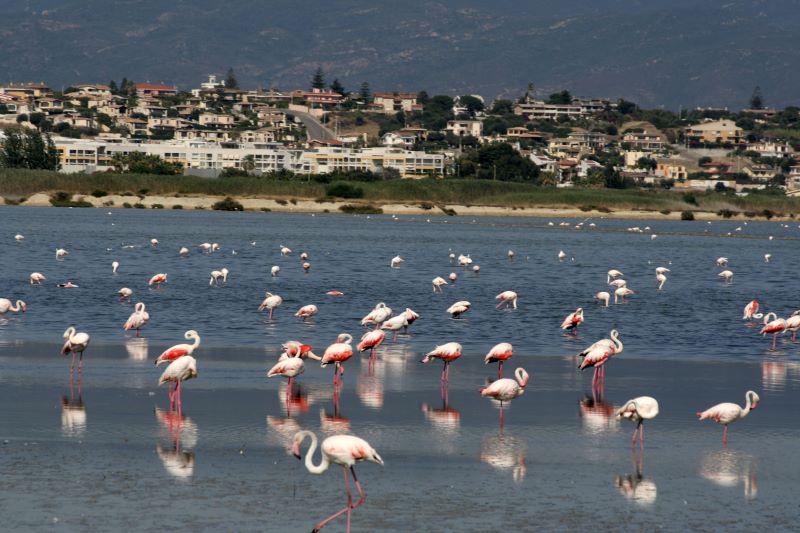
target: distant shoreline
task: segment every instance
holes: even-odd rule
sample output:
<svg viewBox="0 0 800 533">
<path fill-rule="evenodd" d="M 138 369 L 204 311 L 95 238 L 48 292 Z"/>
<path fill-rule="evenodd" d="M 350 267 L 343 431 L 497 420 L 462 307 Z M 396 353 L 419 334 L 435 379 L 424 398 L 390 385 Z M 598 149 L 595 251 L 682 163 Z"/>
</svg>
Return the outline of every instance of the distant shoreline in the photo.
<svg viewBox="0 0 800 533">
<path fill-rule="evenodd" d="M 456 216 L 476 216 L 554 218 L 602 218 L 640 220 L 681 220 L 681 211 L 633 209 L 596 209 L 588 210 L 575 207 L 544 206 L 510 207 L 483 205 L 438 204 L 434 206 L 426 202 L 388 202 L 357 200 L 331 200 L 291 199 L 238 196 L 230 197 L 241 204 L 246 211 L 257 211 L 287 213 L 335 213 L 344 214 L 340 207 L 348 205 L 380 207 L 382 214 L 393 215 L 446 216 L 448 210 Z M 124 208 L 155 209 L 212 210 L 213 204 L 226 198 L 225 196 L 197 195 L 121 195 L 111 194 L 98 198 L 90 195 L 74 194 L 71 200 L 87 202 L 93 207 L 113 209 Z M 693 210 L 695 220 L 706 221 L 767 220 L 763 215 L 746 216 L 741 213 L 730 218 L 725 218 L 712 211 Z M 19 204 L 7 204 L 34 207 L 56 207 L 51 204 L 51 194 L 37 192 Z M 775 216 L 771 220 L 790 221 L 795 219 L 788 216 Z M 0 196 L 0 206 L 6 201 Z"/>
</svg>

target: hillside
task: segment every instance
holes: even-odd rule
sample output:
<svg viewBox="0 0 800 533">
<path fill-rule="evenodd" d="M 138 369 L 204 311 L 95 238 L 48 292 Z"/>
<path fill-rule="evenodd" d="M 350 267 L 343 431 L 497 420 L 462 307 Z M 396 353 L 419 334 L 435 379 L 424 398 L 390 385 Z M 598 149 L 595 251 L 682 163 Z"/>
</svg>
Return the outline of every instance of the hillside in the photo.
<svg viewBox="0 0 800 533">
<path fill-rule="evenodd" d="M 5 4 L 0 22 L 0 81 L 44 81 L 57 88 L 76 82 L 105 82 L 125 76 L 140 81 L 175 83 L 184 88 L 195 86 L 209 73 L 222 74 L 233 65 L 242 86 L 305 87 L 318 64 L 352 90 L 366 79 L 376 89 L 482 94 L 487 97 L 517 95 L 532 81 L 541 95 L 564 87 L 579 95 L 625 97 L 645 105 L 670 107 L 704 105 L 742 107 L 756 85 L 761 85 L 767 105 L 798 104 L 795 88 L 800 80 L 800 50 L 795 45 L 800 35 L 800 13 L 794 0 L 654 0 L 534 1 L 522 3 L 511 0 L 451 0 L 374 3 L 358 0 L 289 2 L 177 0 L 168 3 L 152 0 L 30 0 Z"/>
</svg>

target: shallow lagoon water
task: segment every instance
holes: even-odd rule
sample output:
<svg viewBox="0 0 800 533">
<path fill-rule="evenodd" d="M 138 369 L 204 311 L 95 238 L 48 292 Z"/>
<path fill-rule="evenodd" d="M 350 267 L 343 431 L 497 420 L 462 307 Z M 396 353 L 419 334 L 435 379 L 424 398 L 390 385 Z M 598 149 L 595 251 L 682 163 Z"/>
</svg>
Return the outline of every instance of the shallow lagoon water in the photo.
<svg viewBox="0 0 800 533">
<path fill-rule="evenodd" d="M 285 451 L 292 436 L 301 427 L 326 435 L 347 431 L 365 438 L 380 452 L 387 465 L 360 464 L 357 469 L 367 495 L 366 504 L 352 511 L 352 531 L 473 531 L 495 527 L 525 530 L 790 530 L 796 526 L 799 422 L 794 411 L 800 380 L 799 347 L 781 338 L 777 353 L 740 320 L 743 305 L 756 295 L 764 308 L 786 316 L 796 307 L 795 260 L 799 230 L 776 223 L 619 221 L 592 219 L 581 229 L 546 225 L 548 220 L 417 217 L 364 217 L 188 212 L 0 208 L 6 235 L 0 244 L 3 263 L 0 296 L 26 300 L 29 312 L 0 318 L 0 385 L 3 483 L 0 507 L 10 530 L 155 529 L 304 531 L 345 504 L 339 467 L 315 477 Z M 423 315 L 406 336 L 384 344 L 371 374 L 365 357 L 348 361 L 338 413 L 332 404 L 331 370 L 309 366 L 287 407 L 284 381 L 264 378 L 283 341 L 297 337 L 322 351 L 341 330 L 360 335 L 359 319 L 379 300 L 398 311 L 408 306 Z M 204 337 L 197 356 L 201 376 L 185 385 L 183 418 L 170 416 L 151 361 L 192 326 Z M 497 406 L 476 392 L 496 370 L 481 363 L 486 350 L 500 340 L 514 343 L 515 356 L 505 373 L 520 364 L 534 375 L 527 392 L 506 408 L 502 434 Z M 591 373 L 578 373 L 573 354 L 614 328 L 619 328 L 626 349 L 608 365 L 604 403 L 589 401 Z M 644 394 L 657 397 L 662 414 L 647 425 L 645 456 L 630 454 L 631 425 L 610 420 L 608 414 L 627 399 Z M 722 449 L 720 425 L 695 421 L 694 412 L 721 401 L 743 402 L 746 389 L 758 390 L 763 404 L 743 421 L 731 426 L 728 448 Z M 80 391 L 70 386 L 67 360 L 57 354 L 62 331 L 71 323 L 92 334 Z M 419 356 L 436 344 L 453 340 L 464 344 L 465 355 L 453 365 L 447 406 L 440 397 L 438 365 L 420 365 Z M 627 304 L 602 309 L 590 300 L 595 291 L 606 290 L 605 271 L 620 268 L 636 293 Z M 133 305 L 115 301 L 120 286 L 131 287 L 153 316 L 139 340 L 120 330 Z M 557 324 L 579 304 L 586 309 L 586 322 L 578 336 L 560 334 Z M 266 289 L 285 297 L 271 324 L 256 309 Z M 520 293 L 520 308 L 514 312 L 494 311 L 494 296 L 507 288 Z M 178 258 L 177 249 L 208 241 L 223 245 L 218 253 Z M 482 273 L 465 272 L 447 261 L 448 251 L 470 253 Z M 470 299 L 474 308 L 461 320 L 451 320 L 443 310 L 458 299 Z M 207 273 L 226 265 L 232 272 L 226 287 L 209 287 Z M 713 259 L 728 255 L 735 282 L 723 285 Z M 458 282 L 434 296 L 430 279 L 457 271 Z M 290 315 L 305 303 L 317 303 L 320 314 L 306 324 Z M 659 265 L 671 268 L 665 290 L 656 292 L 653 269 Z M 157 271 L 170 273 L 164 289 L 147 290 L 146 280 Z M 49 279 L 41 288 L 26 284 L 31 271 L 42 271 Z M 312 271 L 303 275 L 298 256 L 303 249 L 311 254 Z M 627 231 L 626 227 L 648 225 L 659 238 Z M 407 260 L 401 269 L 389 269 L 389 259 L 398 253 Z M 69 278 L 82 287 L 60 290 L 54 285 Z M 59 245 L 71 251 L 66 261 L 54 260 Z M 295 250 L 288 258 L 278 254 L 281 243 Z M 325 530 L 345 530 L 344 517 Z M 274 263 L 283 269 L 276 279 L 268 275 Z M 330 289 L 342 290 L 344 298 L 325 296 Z M 119 274 L 110 274 L 113 259 L 121 263 Z M 568 253 L 568 261 L 556 261 L 559 248 Z M 23 244 L 12 241 L 17 231 L 27 236 Z"/>
</svg>

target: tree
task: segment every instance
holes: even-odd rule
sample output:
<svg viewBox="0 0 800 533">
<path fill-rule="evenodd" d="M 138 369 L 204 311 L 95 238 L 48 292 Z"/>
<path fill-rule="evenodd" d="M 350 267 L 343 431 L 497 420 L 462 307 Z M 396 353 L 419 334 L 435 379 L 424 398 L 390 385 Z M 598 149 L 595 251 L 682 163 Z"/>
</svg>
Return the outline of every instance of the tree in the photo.
<svg viewBox="0 0 800 533">
<path fill-rule="evenodd" d="M 474 117 L 476 113 L 484 110 L 484 103 L 478 98 L 474 96 L 470 95 L 466 95 L 459 97 L 459 106 L 465 107 L 470 117 Z"/>
<path fill-rule="evenodd" d="M 324 90 L 325 86 L 324 72 L 321 66 L 317 68 L 317 69 L 312 79 L 311 84 L 312 89 Z"/>
<path fill-rule="evenodd" d="M 572 100 L 572 96 L 570 92 L 566 90 L 561 91 L 556 93 L 551 94 L 548 98 L 547 102 L 548 104 L 563 105 L 571 104 Z"/>
<path fill-rule="evenodd" d="M 109 88 L 111 93 L 113 94 L 117 94 L 119 89 L 115 81 L 112 79 L 109 83 Z"/>
<path fill-rule="evenodd" d="M 241 162 L 241 166 L 242 170 L 246 172 L 248 175 L 255 170 L 256 166 L 255 159 L 254 155 L 251 154 L 244 156 Z"/>
<path fill-rule="evenodd" d="M 617 105 L 617 110 L 624 115 L 632 114 L 638 109 L 637 105 L 633 102 L 623 99 L 619 99 Z"/>
<path fill-rule="evenodd" d="M 749 101 L 750 107 L 752 109 L 763 109 L 764 105 L 760 87 L 756 86 L 753 92 Z"/>
<path fill-rule="evenodd" d="M 338 94 L 344 96 L 345 92 L 345 88 L 341 85 L 338 79 L 334 79 L 330 86 L 330 90 L 333 92 Z"/>
<path fill-rule="evenodd" d="M 122 172 L 144 174 L 149 174 L 172 175 L 180 173 L 182 169 L 182 164 L 165 161 L 158 156 L 141 152 L 132 152 L 126 155 L 118 153 L 113 154 L 111 160 L 112 164 L 118 172 Z"/>
<path fill-rule="evenodd" d="M 368 82 L 364 81 L 361 85 L 359 92 L 359 98 L 365 102 L 369 100 L 371 96 L 370 86 Z"/>
<path fill-rule="evenodd" d="M 235 76 L 234 69 L 231 67 L 229 67 L 224 84 L 225 88 L 230 89 L 238 89 L 239 87 L 238 82 Z"/>
<path fill-rule="evenodd" d="M 49 136 L 43 136 L 39 131 L 16 128 L 6 130 L 6 138 L 0 150 L 0 166 L 8 168 L 21 168 L 51 170 L 58 170 L 59 164 L 58 153 L 52 140 Z"/>
<path fill-rule="evenodd" d="M 529 159 L 524 157 L 507 143 L 492 143 L 484 145 L 468 154 L 466 159 L 471 165 L 463 161 L 459 162 L 460 171 L 462 175 L 474 173 L 475 177 L 482 179 L 493 179 L 505 181 L 522 181 L 535 182 L 539 175 L 539 168 Z"/>
<path fill-rule="evenodd" d="M 508 115 L 513 114 L 513 109 L 514 105 L 512 101 L 503 99 L 494 101 L 490 110 L 491 114 L 500 115 Z"/>
</svg>

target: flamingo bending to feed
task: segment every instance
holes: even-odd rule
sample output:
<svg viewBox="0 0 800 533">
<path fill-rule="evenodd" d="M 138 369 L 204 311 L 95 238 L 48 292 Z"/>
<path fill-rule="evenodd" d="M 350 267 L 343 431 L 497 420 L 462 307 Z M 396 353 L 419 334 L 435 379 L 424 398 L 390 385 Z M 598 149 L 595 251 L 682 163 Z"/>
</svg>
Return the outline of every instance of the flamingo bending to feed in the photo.
<svg viewBox="0 0 800 533">
<path fill-rule="evenodd" d="M 567 256 L 567 254 L 562 250 L 560 250 L 557 255 L 559 261 L 563 261 Z"/>
<path fill-rule="evenodd" d="M 572 313 L 571 313 L 565 318 L 560 327 L 563 330 L 572 331 L 573 333 L 577 331 L 577 327 L 584 322 L 583 308 L 578 308 Z"/>
<path fill-rule="evenodd" d="M 333 519 L 363 504 L 365 500 L 365 495 L 357 478 L 354 467 L 355 463 L 359 461 L 369 461 L 383 466 L 384 462 L 380 456 L 369 443 L 362 439 L 351 435 L 337 435 L 326 438 L 321 444 L 321 462 L 317 465 L 313 465 L 313 456 L 318 445 L 317 435 L 310 431 L 299 431 L 294 437 L 291 451 L 294 456 L 301 460 L 301 445 L 307 437 L 311 437 L 311 444 L 305 457 L 305 467 L 311 474 L 322 474 L 329 468 L 331 463 L 342 465 L 344 472 L 345 490 L 348 502 L 347 506 L 315 525 L 312 531 L 317 532 Z M 352 474 L 354 482 L 359 494 L 359 500 L 353 505 L 348 476 L 348 468 Z"/>
<path fill-rule="evenodd" d="M 760 401 L 759 395 L 751 390 L 746 391 L 746 405 L 744 409 L 734 403 L 720 403 L 702 412 L 697 412 L 698 420 L 710 419 L 725 426 L 723 437 L 723 445 L 726 446 L 727 440 L 728 425 L 747 416 L 749 412 L 757 407 Z"/>
<path fill-rule="evenodd" d="M 451 282 L 451 283 L 455 284 L 455 281 L 456 283 L 458 277 L 456 273 L 455 272 L 451 272 L 448 277 L 448 278 Z"/>
<path fill-rule="evenodd" d="M 198 333 L 194 330 L 187 330 L 184 335 L 185 339 L 194 341 L 191 345 L 185 343 L 172 346 L 159 355 L 154 362 L 155 366 L 159 366 L 163 363 L 171 362 L 181 357 L 187 356 L 191 356 L 196 349 L 200 346 L 201 339 Z"/>
<path fill-rule="evenodd" d="M 283 300 L 281 296 L 272 294 L 271 292 L 266 292 L 265 297 L 258 309 L 259 311 L 268 310 L 269 314 L 268 319 L 272 321 L 273 311 L 282 304 Z"/>
<path fill-rule="evenodd" d="M 400 255 L 396 255 L 398 256 L 393 257 L 390 262 L 390 267 L 393 268 L 399 268 L 400 266 L 404 261 L 404 260 Z"/>
<path fill-rule="evenodd" d="M 118 270 L 119 266 L 119 262 L 117 261 L 113 261 L 112 264 L 112 273 L 116 273 Z"/>
<path fill-rule="evenodd" d="M 772 350 L 776 350 L 776 343 L 777 335 L 786 331 L 787 327 L 787 320 L 777 317 L 776 313 L 770 311 L 764 318 L 764 325 L 758 334 L 763 335 L 771 333 L 773 334 Z M 770 321 L 770 317 L 774 318 Z"/>
<path fill-rule="evenodd" d="M 179 255 L 182 257 L 187 257 L 189 254 L 189 249 L 186 247 L 181 247 L 179 251 Z"/>
<path fill-rule="evenodd" d="M 385 340 L 385 333 L 381 330 L 371 330 L 363 334 L 357 348 L 360 353 L 370 349 L 370 358 L 374 357 L 376 348 Z"/>
<path fill-rule="evenodd" d="M 515 375 L 516 379 L 502 378 L 494 381 L 486 387 L 479 390 L 480 394 L 485 397 L 491 397 L 503 403 L 514 399 L 523 394 L 529 381 L 529 374 L 522 368 L 520 367 L 515 370 Z"/>
<path fill-rule="evenodd" d="M 207 242 L 205 242 L 198 245 L 198 249 L 199 247 L 203 253 L 210 253 L 212 250 L 212 244 Z"/>
<path fill-rule="evenodd" d="M 90 341 L 90 336 L 84 332 L 76 332 L 75 328 L 71 326 L 66 329 L 63 335 L 64 343 L 61 353 L 65 355 L 72 352 L 72 361 L 70 369 L 70 375 L 72 375 L 74 367 L 75 353 L 80 354 L 79 359 L 79 366 L 78 371 L 80 376 L 82 369 L 82 362 L 83 354 Z"/>
<path fill-rule="evenodd" d="M 306 273 L 310 270 L 311 266 L 310 263 L 306 262 L 303 262 L 301 266 Z"/>
<path fill-rule="evenodd" d="M 508 290 L 497 295 L 494 299 L 498 299 L 501 301 L 496 305 L 496 309 L 498 309 L 504 305 L 508 308 L 510 307 L 517 310 L 517 302 L 518 296 L 516 292 Z"/>
<path fill-rule="evenodd" d="M 275 265 L 270 268 L 271 277 L 277 277 L 280 271 L 281 270 L 279 266 Z"/>
<path fill-rule="evenodd" d="M 627 281 L 623 279 L 615 279 L 610 282 L 609 285 L 615 288 L 619 288 L 628 286 L 627 285 Z"/>
<path fill-rule="evenodd" d="M 122 287 L 117 293 L 119 296 L 120 301 L 123 301 L 130 298 L 131 297 L 133 292 L 132 289 L 126 287 Z"/>
<path fill-rule="evenodd" d="M 667 280 L 666 274 L 662 273 L 657 273 L 656 276 L 656 281 L 658 284 L 658 290 L 662 289 Z"/>
<path fill-rule="evenodd" d="M 385 303 L 379 302 L 361 321 L 361 325 L 366 326 L 374 325 L 376 330 L 377 328 L 394 313 L 391 308 L 387 307 Z"/>
<path fill-rule="evenodd" d="M 60 249 L 57 249 L 55 254 L 57 259 L 59 259 L 63 258 L 68 255 L 70 255 L 68 251 L 62 248 L 58 248 Z"/>
<path fill-rule="evenodd" d="M 181 382 L 198 377 L 196 361 L 191 355 L 186 355 L 175 360 L 166 368 L 159 379 L 159 386 L 167 382 L 174 383 L 174 387 L 170 384 L 169 398 L 170 396 L 170 409 L 177 407 L 177 411 L 181 412 Z"/>
<path fill-rule="evenodd" d="M 352 336 L 346 333 L 342 333 L 337 337 L 337 341 L 326 348 L 321 360 L 321 367 L 324 367 L 331 363 L 335 363 L 334 377 L 333 382 L 335 387 L 341 383 L 341 376 L 344 372 L 343 363 L 352 357 L 353 353 L 351 345 L 352 340 Z"/>
<path fill-rule="evenodd" d="M 403 313 L 405 316 L 406 320 L 408 323 L 406 326 L 406 331 L 408 327 L 409 326 L 418 319 L 419 319 L 420 315 L 416 312 L 409 308 L 406 308 L 404 312 Z"/>
<path fill-rule="evenodd" d="M 26 238 L 21 234 L 16 234 L 14 238 L 15 238 L 15 240 L 19 242 L 20 241 L 22 241 Z"/>
<path fill-rule="evenodd" d="M 150 315 L 145 309 L 145 303 L 139 302 L 134 306 L 134 310 L 122 328 L 127 331 L 135 328 L 137 338 L 140 334 L 140 329 L 149 321 Z"/>
<path fill-rule="evenodd" d="M 637 436 L 639 436 L 640 448 L 644 448 L 644 441 L 643 424 L 644 420 L 649 420 L 655 418 L 659 412 L 659 406 L 657 400 L 648 396 L 641 396 L 628 401 L 620 408 L 615 412 L 616 418 L 625 418 L 637 423 L 631 442 L 631 448 L 634 448 Z"/>
<path fill-rule="evenodd" d="M 283 245 L 280 246 L 280 251 L 281 255 L 286 256 L 292 253 L 292 250 L 289 248 Z"/>
<path fill-rule="evenodd" d="M 505 342 L 501 342 L 496 345 L 489 351 L 485 357 L 485 364 L 496 362 L 498 362 L 498 378 L 502 378 L 502 369 L 504 361 L 509 360 L 513 355 L 513 349 L 512 344 Z"/>
<path fill-rule="evenodd" d="M 381 324 L 380 329 L 384 330 L 393 331 L 394 335 L 393 340 L 396 340 L 399 329 L 404 329 L 408 327 L 409 323 L 405 312 L 404 312 L 396 316 L 390 318 L 386 320 Z"/>
<path fill-rule="evenodd" d="M 760 318 L 760 316 L 756 316 L 759 308 L 759 303 L 757 299 L 753 299 L 744 307 L 742 320 L 751 320 L 754 318 Z"/>
<path fill-rule="evenodd" d="M 27 306 L 25 302 L 21 300 L 16 300 L 15 304 L 12 304 L 11 300 L 4 298 L 0 298 L 0 314 L 4 314 L 10 311 L 15 313 L 22 312 L 26 312 Z"/>
<path fill-rule="evenodd" d="M 281 354 L 279 361 L 294 357 L 298 357 L 302 359 L 310 358 L 321 362 L 321 358 L 312 352 L 313 347 L 309 345 L 301 343 L 298 341 L 290 340 L 283 344 L 284 353 Z"/>
<path fill-rule="evenodd" d="M 148 285 L 153 286 L 151 285 L 155 285 L 159 288 L 162 284 L 167 282 L 167 273 L 158 273 L 150 278 Z"/>
<path fill-rule="evenodd" d="M 210 273 L 210 278 L 209 285 L 213 285 L 218 286 L 221 279 L 223 283 L 227 283 L 227 277 L 230 271 L 226 268 L 222 268 L 221 270 L 215 270 Z"/>
<path fill-rule="evenodd" d="M 612 269 L 607 272 L 607 283 L 611 284 L 611 281 L 624 275 L 622 272 L 616 269 Z"/>
<path fill-rule="evenodd" d="M 728 258 L 723 256 L 716 259 L 716 265 L 722 267 L 727 266 L 729 260 Z"/>
<path fill-rule="evenodd" d="M 594 298 L 604 305 L 604 307 L 608 307 L 609 305 L 610 297 L 610 293 L 603 291 L 602 291 L 595 294 Z"/>
<path fill-rule="evenodd" d="M 46 280 L 46 277 L 42 274 L 38 272 L 34 272 L 30 274 L 30 283 L 31 285 L 38 284 L 36 285 L 43 283 L 41 282 Z"/>
<path fill-rule="evenodd" d="M 507 257 L 511 260 L 513 260 L 514 256 L 515 256 L 515 252 L 513 250 L 509 249 L 507 253 Z"/>
<path fill-rule="evenodd" d="M 302 261 L 306 261 L 309 259 L 309 255 L 306 251 L 300 253 L 299 259 Z"/>
<path fill-rule="evenodd" d="M 445 311 L 453 317 L 451 318 L 458 319 L 463 314 L 470 310 L 471 306 L 471 303 L 467 301 L 458 301 L 450 306 L 450 307 Z"/>
<path fill-rule="evenodd" d="M 614 292 L 614 300 L 616 305 L 621 300 L 624 304 L 625 300 L 626 302 L 625 297 L 636 293 L 634 291 L 626 287 L 619 287 Z"/>
<path fill-rule="evenodd" d="M 313 315 L 317 314 L 318 310 L 317 306 L 313 304 L 309 304 L 302 307 L 296 312 L 294 316 L 303 318 L 303 321 L 305 321 Z"/>
<path fill-rule="evenodd" d="M 448 284 L 446 280 L 441 277 L 437 277 L 432 280 L 433 291 L 434 293 L 439 292 L 439 293 L 443 292 L 441 287 Z"/>
<path fill-rule="evenodd" d="M 453 342 L 452 342 L 436 346 L 434 349 L 426 354 L 421 361 L 423 363 L 428 363 L 437 358 L 443 360 L 443 368 L 441 378 L 442 383 L 449 383 L 449 365 L 462 355 L 462 347 L 459 343 Z"/>
<path fill-rule="evenodd" d="M 723 278 L 726 283 L 731 283 L 734 275 L 732 271 L 730 270 L 724 270 L 718 274 L 718 278 L 719 277 Z"/>
<path fill-rule="evenodd" d="M 153 237 L 150 241 L 151 246 L 155 247 L 158 246 L 159 242 L 158 239 L 154 238 Z"/>
</svg>

